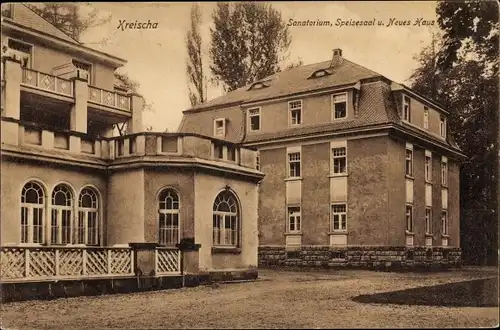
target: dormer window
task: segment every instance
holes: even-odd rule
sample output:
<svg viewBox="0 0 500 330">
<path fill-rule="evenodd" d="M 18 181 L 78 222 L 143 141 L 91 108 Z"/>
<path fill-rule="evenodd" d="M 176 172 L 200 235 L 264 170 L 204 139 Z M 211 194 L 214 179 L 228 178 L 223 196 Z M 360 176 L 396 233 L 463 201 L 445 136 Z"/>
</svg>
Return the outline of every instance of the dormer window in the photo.
<svg viewBox="0 0 500 330">
<path fill-rule="evenodd" d="M 403 120 L 409 122 L 411 122 L 411 101 L 409 97 L 405 96 L 403 96 Z"/>
<path fill-rule="evenodd" d="M 332 72 L 326 69 L 321 69 L 312 73 L 312 75 L 307 79 L 314 78 L 318 78 L 330 75 L 332 74 Z"/>
<path fill-rule="evenodd" d="M 333 118 L 334 120 L 339 119 L 343 119 L 347 117 L 347 93 L 343 93 L 341 94 L 337 94 L 332 96 L 333 108 Z"/>
<path fill-rule="evenodd" d="M 226 122 L 225 118 L 219 118 L 214 120 L 214 134 L 215 136 L 224 137 L 226 134 L 226 129 L 225 124 Z"/>
<path fill-rule="evenodd" d="M 271 81 L 269 80 L 265 80 L 267 81 L 259 81 L 252 84 L 248 89 L 248 91 L 252 90 L 265 88 L 270 87 Z"/>
<path fill-rule="evenodd" d="M 289 114 L 289 122 L 292 126 L 301 124 L 302 110 L 302 100 L 295 100 L 297 101 L 292 101 L 288 102 Z"/>
<path fill-rule="evenodd" d="M 90 64 L 79 61 L 72 59 L 72 63 L 75 67 L 77 71 L 77 77 L 78 77 L 85 80 L 90 84 L 92 80 L 91 81 L 91 77 L 92 65 Z"/>
<path fill-rule="evenodd" d="M 441 115 L 440 118 L 440 136 L 444 138 L 446 138 L 446 119 L 445 117 Z"/>
<path fill-rule="evenodd" d="M 250 127 L 250 131 L 259 131 L 260 129 L 260 108 L 252 108 L 248 110 L 249 121 Z"/>
</svg>

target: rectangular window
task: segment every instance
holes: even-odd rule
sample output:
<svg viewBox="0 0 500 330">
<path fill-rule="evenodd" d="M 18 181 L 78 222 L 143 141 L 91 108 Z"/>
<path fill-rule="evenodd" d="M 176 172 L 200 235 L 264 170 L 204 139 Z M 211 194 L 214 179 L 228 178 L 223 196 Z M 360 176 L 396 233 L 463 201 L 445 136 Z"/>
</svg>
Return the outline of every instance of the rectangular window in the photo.
<svg viewBox="0 0 500 330">
<path fill-rule="evenodd" d="M 12 50 L 13 50 L 16 56 L 20 61 L 21 59 L 21 66 L 25 68 L 31 68 L 32 66 L 32 45 L 28 44 L 12 39 L 9 38 L 8 43 L 8 47 Z"/>
<path fill-rule="evenodd" d="M 403 120 L 409 122 L 411 122 L 411 100 L 409 97 L 405 96 L 403 96 Z"/>
<path fill-rule="evenodd" d="M 227 154 L 228 160 L 232 161 L 236 161 L 236 148 L 234 146 L 228 145 L 227 148 Z"/>
<path fill-rule="evenodd" d="M 442 162 L 441 165 L 441 182 L 443 186 L 447 186 L 448 182 L 448 169 L 447 164 L 446 162 Z"/>
<path fill-rule="evenodd" d="M 91 84 L 92 80 L 91 79 L 92 65 L 88 63 L 86 63 L 76 60 L 72 59 L 72 63 L 75 67 L 77 71 L 77 76 L 80 78 L 87 80 L 88 84 Z"/>
<path fill-rule="evenodd" d="M 214 122 L 214 135 L 217 136 L 223 137 L 226 135 L 225 128 L 225 119 L 223 118 L 219 119 L 215 119 Z"/>
<path fill-rule="evenodd" d="M 413 209 L 412 205 L 406 205 L 406 230 L 409 232 L 413 232 Z"/>
<path fill-rule="evenodd" d="M 294 153 L 290 153 L 288 154 L 289 168 L 289 177 L 293 178 L 296 177 L 300 177 L 301 175 L 301 156 L 300 152 L 296 152 Z"/>
<path fill-rule="evenodd" d="M 431 208 L 429 207 L 427 207 L 425 211 L 425 233 L 427 234 L 431 234 L 432 232 L 432 215 Z"/>
<path fill-rule="evenodd" d="M 259 170 L 260 170 L 260 156 L 258 153 L 256 156 L 256 169 Z"/>
<path fill-rule="evenodd" d="M 301 231 L 301 218 L 300 207 L 288 207 L 288 232 L 292 233 Z"/>
<path fill-rule="evenodd" d="M 250 131 L 259 131 L 260 129 L 260 108 L 253 108 L 248 110 L 250 127 Z"/>
<path fill-rule="evenodd" d="M 223 159 L 223 145 L 220 143 L 218 143 L 214 142 L 214 158 Z"/>
<path fill-rule="evenodd" d="M 432 158 L 429 156 L 425 156 L 425 179 L 427 182 L 431 182 L 432 180 Z"/>
<path fill-rule="evenodd" d="M 347 215 L 346 208 L 346 204 L 335 204 L 331 206 L 332 210 L 332 231 L 345 231 L 346 229 Z"/>
<path fill-rule="evenodd" d="M 440 135 L 441 137 L 446 138 L 446 118 L 444 116 L 440 116 Z"/>
<path fill-rule="evenodd" d="M 346 154 L 346 150 L 345 146 L 340 148 L 333 148 L 332 150 L 333 162 L 333 173 L 336 174 L 343 174 L 347 172 L 346 168 L 347 162 Z"/>
<path fill-rule="evenodd" d="M 413 151 L 409 149 L 406 149 L 406 153 L 405 168 L 405 174 L 409 176 L 412 176 L 413 174 Z"/>
<path fill-rule="evenodd" d="M 428 129 L 429 111 L 428 107 L 424 106 L 424 119 L 423 124 L 425 129 Z"/>
<path fill-rule="evenodd" d="M 301 123 L 302 105 L 302 101 L 300 100 L 296 100 L 298 101 L 292 101 L 288 102 L 289 112 L 289 121 L 290 125 L 300 125 Z"/>
<path fill-rule="evenodd" d="M 443 235 L 447 235 L 448 233 L 448 219 L 446 210 L 441 212 L 441 217 L 442 233 Z"/>
<path fill-rule="evenodd" d="M 332 97 L 334 109 L 333 110 L 333 118 L 336 119 L 342 119 L 347 117 L 347 93 L 341 93 L 343 94 L 333 95 Z"/>
</svg>

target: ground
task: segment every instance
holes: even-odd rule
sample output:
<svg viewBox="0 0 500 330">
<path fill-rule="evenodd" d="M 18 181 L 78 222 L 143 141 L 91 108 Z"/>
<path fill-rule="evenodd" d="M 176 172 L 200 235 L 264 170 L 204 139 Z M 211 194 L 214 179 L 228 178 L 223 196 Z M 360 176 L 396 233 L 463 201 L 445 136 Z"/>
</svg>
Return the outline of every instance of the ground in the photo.
<svg viewBox="0 0 500 330">
<path fill-rule="evenodd" d="M 354 270 L 297 272 L 270 270 L 259 270 L 260 279 L 256 281 L 141 293 L 61 299 L 50 301 L 35 301 L 2 304 L 2 329 L 67 329 L 82 328 L 89 329 L 122 328 L 387 328 L 403 328 L 490 327 L 498 325 L 498 272 L 496 268 L 463 268 L 449 272 L 429 273 L 394 273 Z"/>
</svg>

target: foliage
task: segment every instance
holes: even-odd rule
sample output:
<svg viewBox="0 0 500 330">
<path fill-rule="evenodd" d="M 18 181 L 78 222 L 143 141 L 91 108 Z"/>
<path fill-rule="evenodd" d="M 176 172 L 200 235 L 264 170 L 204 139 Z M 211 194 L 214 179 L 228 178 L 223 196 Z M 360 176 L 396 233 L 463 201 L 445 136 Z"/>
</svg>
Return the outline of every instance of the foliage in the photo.
<svg viewBox="0 0 500 330">
<path fill-rule="evenodd" d="M 42 17 L 69 36 L 78 41 L 83 33 L 90 28 L 100 26 L 111 21 L 111 15 L 105 18 L 100 18 L 98 9 L 93 9 L 87 14 L 82 14 L 81 9 L 84 4 L 70 3 L 47 2 L 29 6 Z M 86 4 L 86 6 L 91 6 L 90 4 Z"/>
<path fill-rule="evenodd" d="M 496 259 L 498 214 L 498 132 L 499 122 L 498 97 L 498 71 L 498 45 L 485 45 L 486 40 L 498 39 L 498 31 L 494 30 L 498 23 L 498 10 L 495 22 L 490 14 L 484 12 L 491 9 L 489 3 L 463 2 L 459 3 L 441 2 L 437 8 L 438 20 L 443 36 L 434 36 L 432 45 L 424 49 L 418 57 L 420 66 L 411 76 L 412 86 L 416 91 L 429 96 L 450 110 L 449 124 L 450 130 L 458 145 L 468 157 L 462 165 L 460 176 L 460 203 L 462 210 L 461 229 L 464 258 L 472 262 L 483 262 L 488 252 L 491 260 Z"/>
<path fill-rule="evenodd" d="M 192 107 L 193 106 L 199 103 L 203 103 L 206 99 L 206 78 L 203 73 L 202 52 L 202 41 L 200 31 L 200 27 L 202 23 L 202 14 L 199 5 L 196 3 L 192 5 L 190 15 L 191 23 L 190 30 L 188 30 L 185 41 L 188 54 L 188 59 L 186 65 L 186 70 L 189 81 L 189 96 Z M 194 92 L 191 87 L 191 85 L 194 89 Z"/>
<path fill-rule="evenodd" d="M 268 4 L 264 3 L 251 2 L 225 3 L 219 2 L 213 14 L 214 28 L 211 29 L 211 37 L 210 58 L 212 62 L 210 68 L 214 81 L 222 84 L 225 91 L 231 91 L 255 81 L 280 71 L 279 63 L 283 60 L 282 55 L 287 51 L 291 41 L 288 29 L 281 17 L 281 13 Z"/>
</svg>

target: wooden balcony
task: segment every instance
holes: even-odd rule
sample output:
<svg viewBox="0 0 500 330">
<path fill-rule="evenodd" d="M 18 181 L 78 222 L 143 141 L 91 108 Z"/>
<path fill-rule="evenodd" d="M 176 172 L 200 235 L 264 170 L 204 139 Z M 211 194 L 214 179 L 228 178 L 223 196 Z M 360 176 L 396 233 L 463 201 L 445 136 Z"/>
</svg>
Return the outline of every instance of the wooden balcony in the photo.
<svg viewBox="0 0 500 330">
<path fill-rule="evenodd" d="M 88 102 L 96 105 L 111 108 L 122 110 L 130 112 L 131 110 L 131 106 L 130 97 L 127 95 L 119 92 L 111 91 L 99 88 L 92 86 L 88 86 Z"/>
<path fill-rule="evenodd" d="M 40 72 L 30 69 L 26 68 L 22 68 L 22 79 L 21 84 L 26 87 L 33 88 L 33 89 L 60 95 L 68 97 L 73 97 L 74 90 L 72 81 L 45 73 Z"/>
<path fill-rule="evenodd" d="M 99 247 L 44 247 L 2 246 L 0 252 L 0 278 L 2 282 L 18 282 L 79 279 L 86 278 L 128 276 L 134 276 L 134 259 L 133 250 L 129 248 Z"/>
</svg>

